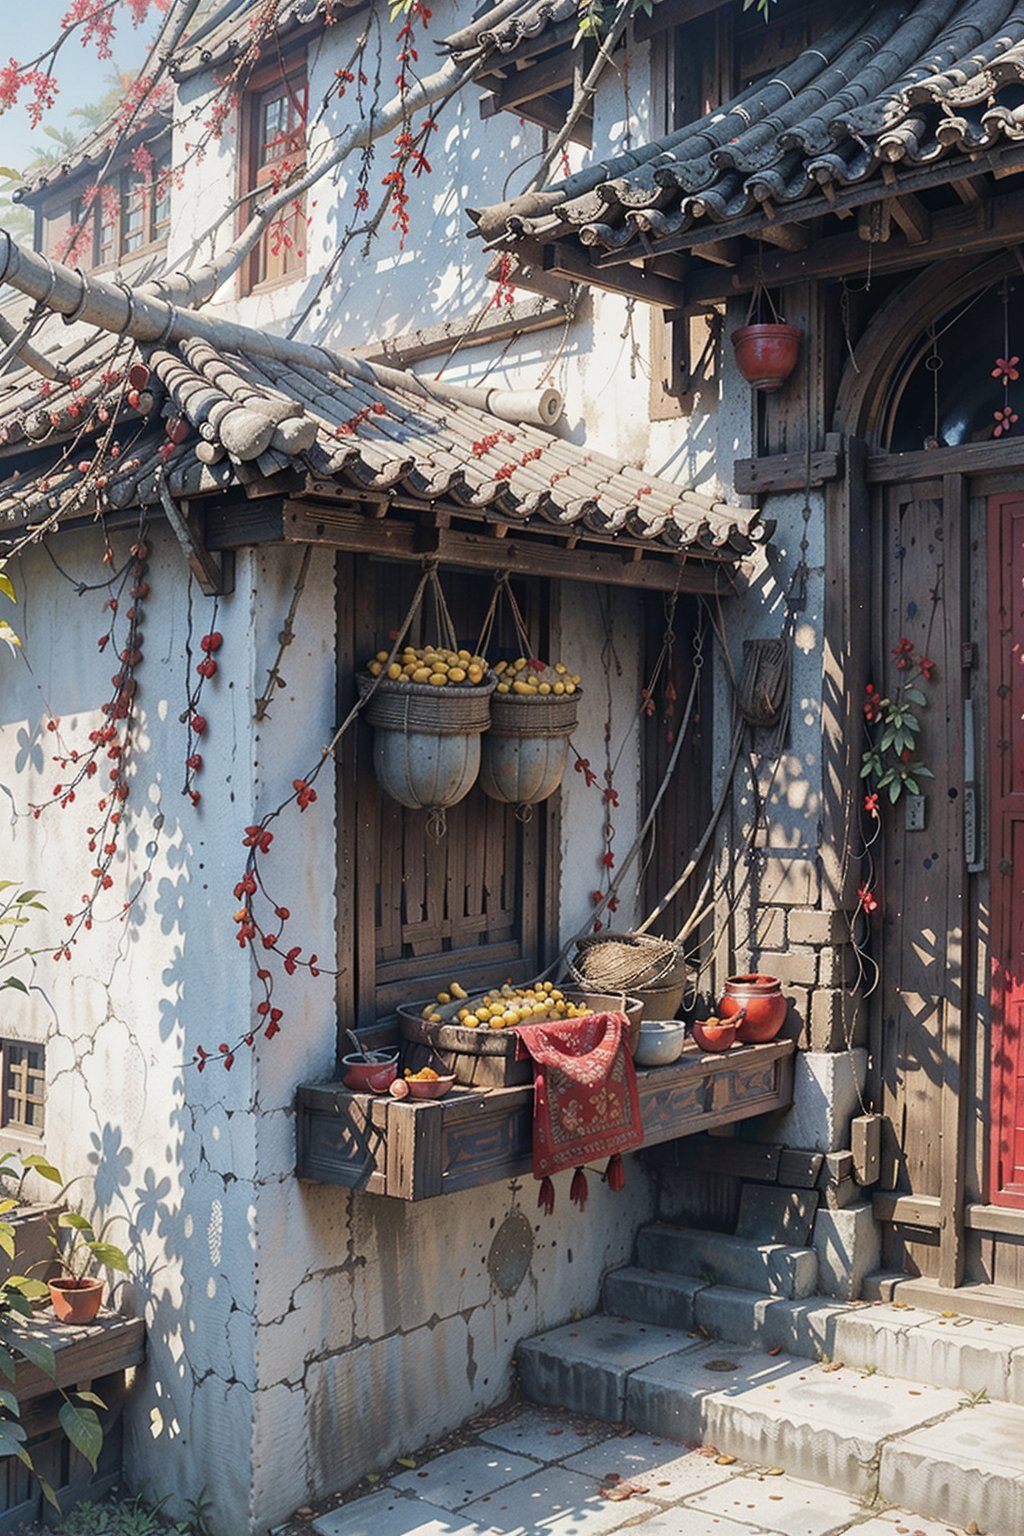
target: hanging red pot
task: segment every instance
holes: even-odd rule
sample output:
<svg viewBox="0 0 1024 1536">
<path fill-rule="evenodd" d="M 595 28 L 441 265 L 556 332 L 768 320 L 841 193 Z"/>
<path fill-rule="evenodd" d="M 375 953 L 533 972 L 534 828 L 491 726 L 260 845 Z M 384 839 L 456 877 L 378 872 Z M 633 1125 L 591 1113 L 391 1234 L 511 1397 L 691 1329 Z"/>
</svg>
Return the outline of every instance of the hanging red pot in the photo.
<svg viewBox="0 0 1024 1536">
<path fill-rule="evenodd" d="M 731 338 L 740 372 L 754 390 L 766 392 L 779 390 L 792 374 L 798 361 L 801 333 L 800 328 L 781 322 L 747 324 L 733 332 Z"/>
</svg>

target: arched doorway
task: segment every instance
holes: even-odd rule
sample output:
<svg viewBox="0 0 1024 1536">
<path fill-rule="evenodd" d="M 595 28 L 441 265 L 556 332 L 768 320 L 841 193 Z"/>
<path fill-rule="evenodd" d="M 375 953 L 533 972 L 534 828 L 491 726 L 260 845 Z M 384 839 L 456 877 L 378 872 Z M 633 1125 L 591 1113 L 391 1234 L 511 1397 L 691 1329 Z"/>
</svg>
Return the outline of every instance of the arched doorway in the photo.
<svg viewBox="0 0 1024 1536">
<path fill-rule="evenodd" d="M 851 662 L 859 646 L 870 658 L 846 699 L 845 729 L 860 738 L 865 680 L 890 697 L 900 686 L 900 650 L 927 661 L 918 756 L 934 775 L 922 794 L 879 809 L 884 834 L 876 845 L 879 903 L 872 939 L 880 976 L 872 997 L 872 1097 L 886 1121 L 882 1195 L 875 1206 L 886 1219 L 886 1264 L 955 1285 L 966 1279 L 1024 1288 L 1024 706 L 1024 271 L 1008 252 L 982 265 L 967 259 L 922 272 L 878 307 L 840 383 L 835 424 L 850 444 L 847 482 L 832 536 L 838 558 L 846 560 Z M 854 847 L 867 815 L 860 800 L 851 806 Z"/>
</svg>

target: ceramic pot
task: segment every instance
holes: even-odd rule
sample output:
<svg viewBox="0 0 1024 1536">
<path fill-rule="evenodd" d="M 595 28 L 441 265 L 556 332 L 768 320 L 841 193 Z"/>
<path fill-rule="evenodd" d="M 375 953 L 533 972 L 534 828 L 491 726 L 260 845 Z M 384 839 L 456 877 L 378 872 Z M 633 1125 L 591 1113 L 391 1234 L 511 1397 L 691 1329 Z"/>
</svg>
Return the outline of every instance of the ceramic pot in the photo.
<svg viewBox="0 0 1024 1536">
<path fill-rule="evenodd" d="M 746 325 L 734 332 L 731 338 L 740 372 L 754 390 L 764 392 L 780 390 L 795 369 L 799 354 L 801 331 L 796 327 L 781 322 Z"/>
<path fill-rule="evenodd" d="M 94 1321 L 100 1309 L 103 1293 L 103 1281 L 94 1277 L 77 1282 L 64 1276 L 48 1282 L 54 1312 L 58 1322 L 70 1324 L 85 1324 Z"/>
<path fill-rule="evenodd" d="M 718 1015 L 724 1022 L 742 1012 L 743 1016 L 737 1030 L 737 1039 L 746 1044 L 767 1042 L 776 1038 L 786 1017 L 789 1003 L 782 992 L 780 979 L 768 975 L 755 973 L 727 978 L 724 994 L 718 1005 Z"/>
</svg>

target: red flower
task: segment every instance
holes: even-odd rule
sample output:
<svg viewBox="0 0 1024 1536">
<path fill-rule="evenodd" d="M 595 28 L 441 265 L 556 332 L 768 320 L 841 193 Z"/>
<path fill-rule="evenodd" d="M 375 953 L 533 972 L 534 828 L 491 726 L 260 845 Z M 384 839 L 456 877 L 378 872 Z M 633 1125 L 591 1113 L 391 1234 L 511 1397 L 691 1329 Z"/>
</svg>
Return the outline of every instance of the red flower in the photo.
<svg viewBox="0 0 1024 1536">
<path fill-rule="evenodd" d="M 879 813 L 879 797 L 877 791 L 864 796 L 864 809 L 873 816 L 877 817 Z"/>
<path fill-rule="evenodd" d="M 1019 355 L 1008 358 L 998 357 L 991 376 L 1005 382 L 1016 382 L 1020 376 L 1018 365 L 1020 361 Z"/>
<path fill-rule="evenodd" d="M 858 896 L 861 906 L 866 913 L 871 914 L 878 910 L 879 904 L 870 887 L 865 883 L 858 888 Z"/>
<path fill-rule="evenodd" d="M 998 438 L 1005 434 L 1009 434 L 1020 419 L 1010 406 L 995 410 L 993 414 L 995 423 L 992 434 L 994 438 Z"/>
<path fill-rule="evenodd" d="M 868 682 L 865 692 L 865 701 L 863 705 L 863 710 L 866 720 L 870 723 L 875 723 L 880 719 L 882 698 L 872 684 Z"/>
<path fill-rule="evenodd" d="M 928 658 L 922 655 L 919 660 L 919 667 L 923 678 L 927 681 L 931 681 L 934 675 L 936 668 L 936 664 Z"/>
<path fill-rule="evenodd" d="M 892 655 L 897 658 L 896 665 L 898 670 L 906 670 L 910 667 L 913 657 L 913 642 L 903 635 L 892 649 Z"/>
</svg>

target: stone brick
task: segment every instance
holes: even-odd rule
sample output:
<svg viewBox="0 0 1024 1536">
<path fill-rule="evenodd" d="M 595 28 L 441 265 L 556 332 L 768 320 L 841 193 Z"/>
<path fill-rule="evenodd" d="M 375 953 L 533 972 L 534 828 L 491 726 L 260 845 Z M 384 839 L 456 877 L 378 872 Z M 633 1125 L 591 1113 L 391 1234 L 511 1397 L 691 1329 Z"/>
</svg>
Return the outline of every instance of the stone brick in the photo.
<svg viewBox="0 0 1024 1536">
<path fill-rule="evenodd" d="M 845 1050 L 849 1045 L 860 1046 L 865 1042 L 867 1022 L 860 994 L 850 989 L 818 987 L 811 996 L 808 1038 L 809 1048 L 815 1051 L 834 1052 Z"/>
<path fill-rule="evenodd" d="M 752 927 L 750 943 L 753 947 L 779 951 L 785 950 L 791 940 L 787 933 L 787 909 L 780 907 L 763 907 L 758 912 Z"/>
<path fill-rule="evenodd" d="M 863 1200 L 863 1193 L 861 1188 L 851 1176 L 826 1184 L 820 1192 L 826 1207 L 833 1210 L 844 1210 Z"/>
<path fill-rule="evenodd" d="M 845 1150 L 825 1154 L 819 1176 L 819 1185 L 823 1186 L 829 1183 L 837 1183 L 844 1179 L 852 1177 L 853 1173 L 853 1157 L 851 1152 Z"/>
<path fill-rule="evenodd" d="M 861 1109 L 857 1085 L 863 1082 L 866 1069 L 866 1052 L 859 1050 L 852 1053 L 801 1053 L 796 1056 L 794 1066 L 794 1101 L 791 1109 L 764 1116 L 759 1129 L 760 1140 L 774 1144 L 811 1151 L 830 1152 L 849 1146 L 850 1120 Z"/>
<path fill-rule="evenodd" d="M 828 912 L 806 908 L 794 908 L 789 912 L 788 935 L 790 944 L 810 945 L 819 947 L 848 941 L 850 934 L 850 920 L 845 912 L 834 911 Z"/>
<path fill-rule="evenodd" d="M 842 1210 L 819 1208 L 811 1241 L 818 1256 L 818 1273 L 819 1293 L 845 1300 L 857 1300 L 865 1276 L 878 1268 L 881 1255 L 881 1242 L 878 1224 L 874 1221 L 871 1204 L 864 1202 Z"/>
<path fill-rule="evenodd" d="M 759 903 L 789 907 L 813 907 L 819 898 L 820 880 L 817 859 L 811 858 L 779 857 L 767 851 L 761 851 L 755 855 L 755 887 Z"/>
<path fill-rule="evenodd" d="M 763 949 L 754 952 L 754 964 L 759 971 L 779 977 L 785 988 L 791 985 L 813 986 L 817 979 L 817 956 L 812 952 L 798 953 L 791 950 L 777 951 Z"/>
<path fill-rule="evenodd" d="M 818 963 L 818 980 L 820 985 L 826 987 L 854 987 L 861 977 L 861 967 L 854 946 L 849 943 L 840 943 L 827 946 L 820 951 Z"/>
</svg>

